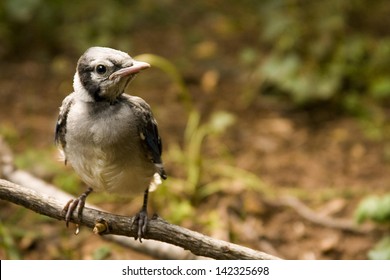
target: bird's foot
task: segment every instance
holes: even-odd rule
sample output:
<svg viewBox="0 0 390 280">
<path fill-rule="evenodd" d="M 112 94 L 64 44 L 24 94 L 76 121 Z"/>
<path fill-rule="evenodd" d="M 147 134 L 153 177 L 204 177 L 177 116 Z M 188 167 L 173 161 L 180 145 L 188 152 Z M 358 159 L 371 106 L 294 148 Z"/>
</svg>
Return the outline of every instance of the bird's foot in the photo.
<svg viewBox="0 0 390 280">
<path fill-rule="evenodd" d="M 137 216 L 135 216 L 131 226 L 132 226 L 135 224 L 136 224 L 138 228 L 137 231 L 137 236 L 135 236 L 135 240 L 139 239 L 139 240 L 142 244 L 142 238 L 144 238 L 146 233 L 148 222 L 148 217 L 147 210 L 145 209 L 140 209 L 142 210 L 135 215 Z"/>
<path fill-rule="evenodd" d="M 92 188 L 88 188 L 85 192 L 78 197 L 79 198 L 69 200 L 63 209 L 64 215 L 65 213 L 65 220 L 67 228 L 73 214 L 77 207 L 77 214 L 78 220 L 81 220 L 82 214 L 82 212 L 84 208 L 86 199 L 88 195 L 92 192 Z M 79 232 L 79 226 L 80 225 L 76 224 L 77 227 L 75 232 L 76 236 Z"/>
</svg>

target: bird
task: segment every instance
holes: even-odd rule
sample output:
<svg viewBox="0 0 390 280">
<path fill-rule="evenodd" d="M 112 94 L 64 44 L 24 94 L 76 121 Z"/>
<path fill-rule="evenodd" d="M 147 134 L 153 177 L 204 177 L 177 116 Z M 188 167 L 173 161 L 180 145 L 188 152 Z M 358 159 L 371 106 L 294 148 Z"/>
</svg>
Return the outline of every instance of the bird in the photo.
<svg viewBox="0 0 390 280">
<path fill-rule="evenodd" d="M 136 214 L 132 224 L 138 226 L 135 238 L 142 242 L 147 230 L 148 220 L 147 205 L 149 192 L 154 190 L 167 177 L 162 159 L 162 141 L 158 131 L 158 124 L 152 113 L 150 105 L 140 97 L 124 93 L 125 89 L 138 73 L 150 67 L 148 63 L 135 60 L 125 52 L 106 47 L 91 47 L 82 54 L 77 63 L 76 70 L 73 81 L 73 92 L 65 97 L 60 108 L 55 130 L 55 142 L 59 149 L 65 164 L 69 163 L 84 183 L 88 186 L 87 190 L 77 198 L 69 201 L 64 208 L 67 227 L 76 208 L 80 221 L 87 196 L 93 191 L 102 191 L 127 195 L 134 195 L 143 194 L 143 204 L 140 211 Z"/>
</svg>

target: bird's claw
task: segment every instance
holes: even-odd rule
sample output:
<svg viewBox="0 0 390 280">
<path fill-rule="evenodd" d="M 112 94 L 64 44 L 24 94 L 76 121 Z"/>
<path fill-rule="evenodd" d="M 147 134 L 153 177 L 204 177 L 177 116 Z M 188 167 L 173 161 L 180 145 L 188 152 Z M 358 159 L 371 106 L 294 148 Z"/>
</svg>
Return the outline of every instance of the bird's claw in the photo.
<svg viewBox="0 0 390 280">
<path fill-rule="evenodd" d="M 77 217 L 79 221 L 81 220 L 82 216 L 82 212 L 84 208 L 86 199 L 88 195 L 92 192 L 92 188 L 88 188 L 86 192 L 85 192 L 77 198 L 69 200 L 65 206 L 64 205 L 63 211 L 65 215 L 65 218 L 66 226 L 69 227 L 69 223 L 71 220 L 73 214 L 77 207 Z M 75 234 L 76 236 L 79 232 L 79 224 L 76 224 L 76 229 Z"/>
<path fill-rule="evenodd" d="M 137 236 L 135 236 L 135 240 L 139 239 L 139 240 L 142 244 L 142 238 L 144 238 L 146 233 L 148 222 L 148 218 L 147 211 L 143 209 L 141 211 L 136 214 L 132 223 L 132 227 L 135 223 L 137 226 Z"/>
</svg>

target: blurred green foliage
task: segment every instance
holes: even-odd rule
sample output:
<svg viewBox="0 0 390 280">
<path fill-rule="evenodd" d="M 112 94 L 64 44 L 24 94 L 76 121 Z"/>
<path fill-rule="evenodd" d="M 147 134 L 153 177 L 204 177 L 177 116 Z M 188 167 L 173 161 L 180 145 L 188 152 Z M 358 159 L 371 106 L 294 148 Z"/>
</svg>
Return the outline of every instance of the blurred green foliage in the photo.
<svg viewBox="0 0 390 280">
<path fill-rule="evenodd" d="M 0 2 L 0 19 L 4 23 L 0 25 L 0 39 L 3 43 L 0 52 L 2 56 L 19 58 L 28 55 L 38 55 L 42 57 L 49 57 L 61 53 L 71 54 L 75 52 L 80 53 L 93 44 L 114 44 L 125 49 L 129 49 L 130 40 L 125 34 L 133 29 L 136 16 L 129 16 L 129 10 L 136 2 L 116 1 L 100 2 L 92 1 L 56 0 L 52 1 L 38 0 L 5 0 Z"/>
<path fill-rule="evenodd" d="M 58 152 L 54 151 L 53 152 L 54 146 L 52 150 L 43 149 L 43 150 L 34 148 L 24 151 L 24 153 L 18 154 L 15 157 L 14 162 L 17 167 L 21 169 L 28 170 L 34 174 L 45 180 L 53 182 L 56 186 L 60 186 L 64 190 L 75 195 L 79 195 L 81 182 L 79 178 L 75 172 L 69 168 L 66 168 L 63 162 L 59 160 L 53 163 L 53 158 L 59 158 Z"/>
<path fill-rule="evenodd" d="M 370 196 L 364 199 L 359 205 L 356 211 L 355 216 L 357 222 L 361 223 L 367 220 L 371 220 L 380 223 L 390 223 L 390 193 L 381 197 L 377 196 Z"/>
<path fill-rule="evenodd" d="M 4 252 L 6 252 L 6 257 L 10 259 L 20 259 L 20 253 L 17 246 L 14 238 L 15 234 L 9 230 L 7 226 L 4 226 L 2 222 L 0 220 L 0 248 L 4 249 Z"/>
<path fill-rule="evenodd" d="M 368 103 L 388 101 L 390 97 L 390 34 L 388 30 L 390 6 L 386 0 L 333 0 L 321 1 L 291 0 L 199 1 L 183 4 L 179 0 L 115 1 L 97 2 L 90 0 L 83 1 L 5 0 L 0 3 L 0 42 L 0 57 L 9 58 L 32 54 L 50 57 L 62 53 L 77 55 L 92 45 L 109 45 L 118 49 L 131 50 L 133 46 L 133 38 L 142 33 L 151 42 L 159 42 L 156 50 L 167 49 L 176 40 L 188 48 L 202 41 L 216 43 L 217 49 L 213 56 L 230 54 L 253 74 L 248 86 L 251 90 L 246 96 L 247 103 L 257 96 L 259 81 L 263 92 L 282 93 L 290 97 L 293 102 L 299 105 L 308 102 L 331 101 L 354 113 L 360 113 L 366 109 Z M 170 33 L 173 28 L 179 35 Z"/>
<path fill-rule="evenodd" d="M 390 38 L 385 26 L 389 24 L 388 16 L 385 11 L 390 12 L 390 7 L 386 1 L 368 1 L 362 0 L 350 1 L 346 0 L 334 1 L 281 1 L 263 1 L 259 8 L 259 15 L 262 20 L 262 26 L 259 40 L 262 46 L 268 46 L 268 51 L 252 58 L 258 58 L 260 62 L 256 67 L 255 73 L 258 79 L 262 79 L 263 85 L 270 91 L 282 92 L 298 105 L 313 102 L 329 101 L 337 104 L 348 111 L 357 114 L 362 114 L 369 108 L 367 102 L 382 102 L 390 98 Z"/>
<path fill-rule="evenodd" d="M 381 197 L 377 196 L 371 196 L 367 197 L 359 204 L 357 209 L 355 213 L 355 218 L 358 223 L 361 223 L 367 220 L 370 220 L 380 224 L 390 224 L 390 194 L 387 194 Z M 390 236 L 385 236 L 376 244 L 374 248 L 369 251 L 368 257 L 371 259 L 378 259 L 376 260 L 385 259 L 390 260 Z"/>
<path fill-rule="evenodd" d="M 155 67 L 160 69 L 171 78 L 173 83 L 178 87 L 179 93 L 179 99 L 185 108 L 187 112 L 191 112 L 194 109 L 191 95 L 183 78 L 181 74 L 175 65 L 167 59 L 163 57 L 157 55 L 151 54 L 142 54 L 134 57 L 136 60 L 143 61 L 147 62 Z"/>
<path fill-rule="evenodd" d="M 108 246 L 101 246 L 97 248 L 96 248 L 94 252 L 93 253 L 93 259 L 96 260 L 101 260 L 106 259 L 110 256 L 112 249 Z"/>
<path fill-rule="evenodd" d="M 390 237 L 388 236 L 389 237 L 384 237 L 381 241 L 377 243 L 375 247 L 369 252 L 368 257 L 373 260 L 390 260 Z"/>
</svg>

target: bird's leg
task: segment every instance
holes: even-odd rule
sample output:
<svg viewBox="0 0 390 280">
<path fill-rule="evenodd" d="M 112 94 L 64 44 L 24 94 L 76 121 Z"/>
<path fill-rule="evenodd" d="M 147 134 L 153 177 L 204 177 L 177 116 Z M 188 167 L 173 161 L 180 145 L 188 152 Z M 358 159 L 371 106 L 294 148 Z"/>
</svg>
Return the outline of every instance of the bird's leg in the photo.
<svg viewBox="0 0 390 280">
<path fill-rule="evenodd" d="M 137 235 L 135 238 L 136 241 L 139 237 L 139 240 L 142 244 L 142 239 L 145 235 L 147 227 L 148 221 L 147 207 L 148 199 L 149 189 L 145 189 L 144 195 L 143 204 L 141 209 L 136 215 L 133 221 L 132 226 L 137 223 L 138 228 Z"/>
<path fill-rule="evenodd" d="M 63 212 L 65 212 L 65 216 L 66 226 L 68 227 L 70 221 L 74 211 L 78 208 L 77 213 L 79 221 L 80 219 L 81 221 L 82 212 L 84 208 L 86 199 L 88 195 L 92 192 L 93 189 L 90 186 L 85 192 L 81 194 L 78 198 L 69 200 L 63 209 Z M 78 232 L 78 230 L 76 230 L 76 235 Z"/>
</svg>

